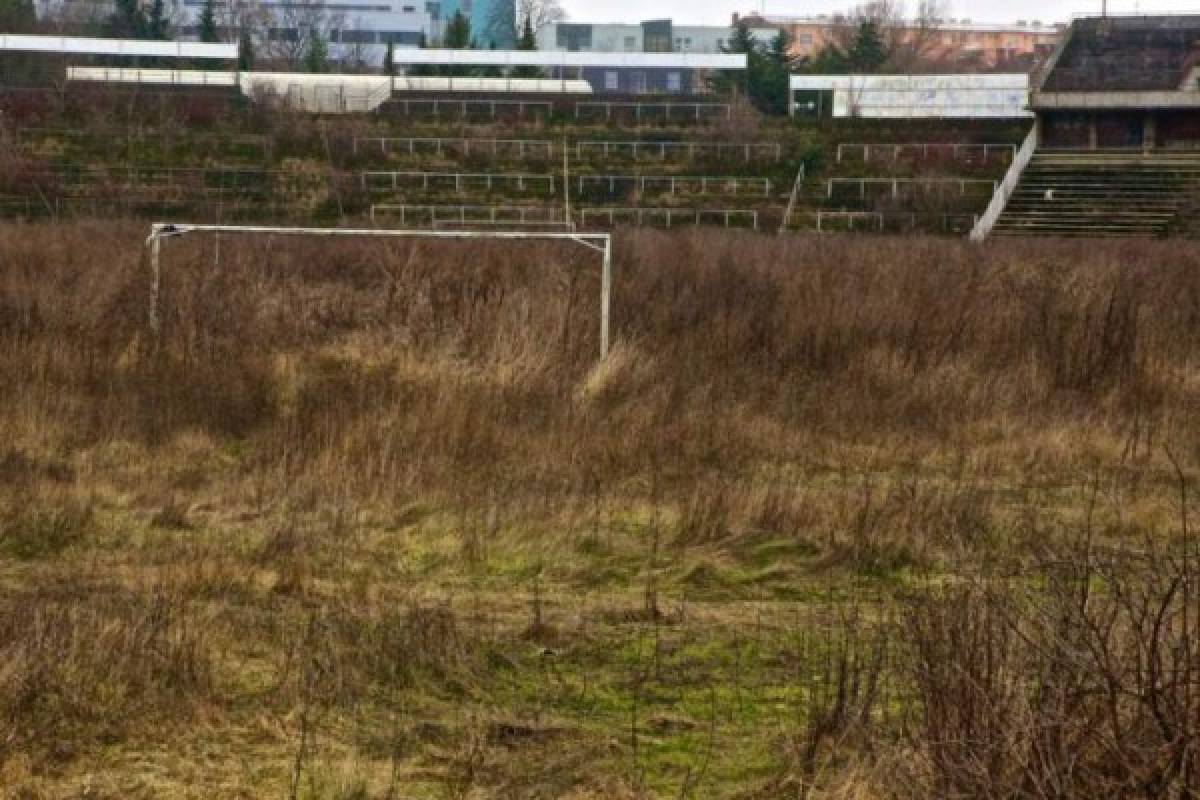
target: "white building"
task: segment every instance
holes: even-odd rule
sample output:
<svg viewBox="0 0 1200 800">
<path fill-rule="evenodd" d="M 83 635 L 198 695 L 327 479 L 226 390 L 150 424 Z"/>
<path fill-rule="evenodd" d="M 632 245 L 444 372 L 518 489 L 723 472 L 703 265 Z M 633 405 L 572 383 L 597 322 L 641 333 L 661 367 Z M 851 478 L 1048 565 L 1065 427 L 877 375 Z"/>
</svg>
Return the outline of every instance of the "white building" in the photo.
<svg viewBox="0 0 1200 800">
<path fill-rule="evenodd" d="M 725 26 L 677 26 L 669 19 L 647 21 L 637 24 L 613 24 L 562 22 L 545 25 L 537 34 L 539 50 L 596 52 L 667 52 L 713 54 L 724 52 L 734 34 L 733 28 Z M 767 44 L 778 35 L 778 30 L 767 27 L 750 29 L 756 40 Z"/>
</svg>

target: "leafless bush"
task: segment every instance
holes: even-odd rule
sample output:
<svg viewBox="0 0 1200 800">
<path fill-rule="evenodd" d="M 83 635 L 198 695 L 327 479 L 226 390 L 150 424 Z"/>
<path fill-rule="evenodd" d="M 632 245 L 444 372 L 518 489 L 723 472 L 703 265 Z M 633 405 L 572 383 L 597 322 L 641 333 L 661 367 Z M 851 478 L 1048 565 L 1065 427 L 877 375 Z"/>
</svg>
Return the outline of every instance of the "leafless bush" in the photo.
<svg viewBox="0 0 1200 800">
<path fill-rule="evenodd" d="M 66 587 L 27 594 L 7 594 L 0 599 L 0 724 L 5 731 L 0 740 L 0 755 L 31 748 L 64 756 L 94 735 L 120 737 L 130 724 L 187 716 L 179 711 L 209 692 L 213 665 L 204 634 L 193 622 L 193 611 L 169 594 L 134 595 L 103 589 L 86 592 Z"/>
</svg>

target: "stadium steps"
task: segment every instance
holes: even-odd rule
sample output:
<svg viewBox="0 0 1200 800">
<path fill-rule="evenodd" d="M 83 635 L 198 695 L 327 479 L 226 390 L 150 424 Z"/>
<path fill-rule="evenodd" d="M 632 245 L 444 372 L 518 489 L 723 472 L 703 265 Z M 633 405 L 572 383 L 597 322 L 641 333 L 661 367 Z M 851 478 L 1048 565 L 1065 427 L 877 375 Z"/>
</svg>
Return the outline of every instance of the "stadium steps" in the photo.
<svg viewBox="0 0 1200 800">
<path fill-rule="evenodd" d="M 1200 185 L 1200 153 L 1168 152 L 1144 154 L 1119 151 L 1071 152 L 1046 151 L 1035 154 L 992 232 L 997 236 L 1123 237 L 1163 237 L 1173 232 L 1184 209 L 1191 207 L 1193 194 Z"/>
</svg>

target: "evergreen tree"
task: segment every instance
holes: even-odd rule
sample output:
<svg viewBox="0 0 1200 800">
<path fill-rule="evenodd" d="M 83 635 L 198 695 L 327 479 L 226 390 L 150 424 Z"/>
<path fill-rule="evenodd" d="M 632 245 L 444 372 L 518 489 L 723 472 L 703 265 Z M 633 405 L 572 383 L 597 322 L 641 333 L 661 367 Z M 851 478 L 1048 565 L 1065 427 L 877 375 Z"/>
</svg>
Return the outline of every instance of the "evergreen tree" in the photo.
<svg viewBox="0 0 1200 800">
<path fill-rule="evenodd" d="M 55 79 L 49 74 L 51 69 L 48 63 L 35 55 L 11 52 L 0 54 L 0 85 L 12 85 L 25 83 L 46 84 Z M 37 32 L 37 19 L 32 0 L 0 0 L 0 31 L 19 34 Z"/>
<path fill-rule="evenodd" d="M 146 19 L 145 38 L 157 40 L 167 40 L 171 38 L 170 31 L 170 22 L 166 10 L 164 0 L 153 0 L 149 14 Z"/>
<path fill-rule="evenodd" d="M 147 19 L 141 7 L 139 0 L 114 0 L 114 10 L 107 20 L 106 27 L 108 35 L 114 38 L 124 38 L 137 39 L 146 38 L 148 27 Z"/>
<path fill-rule="evenodd" d="M 727 45 L 721 49 L 726 53 L 747 55 L 747 68 L 744 74 L 734 79 L 722 74 L 715 82 L 715 89 L 729 91 L 735 87 L 741 90 L 759 110 L 765 113 L 778 114 L 786 113 L 789 88 L 789 78 L 792 64 L 789 52 L 790 41 L 786 33 L 782 32 L 767 47 L 757 41 L 745 23 L 739 23 Z"/>
<path fill-rule="evenodd" d="M 533 28 L 531 17 L 526 17 L 524 24 L 522 33 L 518 41 L 517 49 L 523 51 L 538 51 L 536 35 Z"/>
<path fill-rule="evenodd" d="M 210 43 L 215 43 L 219 41 L 218 29 L 217 25 L 214 0 L 205 0 L 199 20 L 199 38 L 201 42 Z"/>
<path fill-rule="evenodd" d="M 860 25 L 847 56 L 848 65 L 856 72 L 865 73 L 871 73 L 879 71 L 888 60 L 889 54 L 878 23 L 873 20 L 865 20 Z"/>
<path fill-rule="evenodd" d="M 321 32 L 314 28 L 310 33 L 304 56 L 304 66 L 306 71 L 310 73 L 323 73 L 329 71 L 329 59 L 328 46 Z"/>
<path fill-rule="evenodd" d="M 406 70 L 406 75 L 414 77 L 430 77 L 438 74 L 437 69 L 429 65 L 411 65 Z M 429 45 L 428 41 L 424 33 L 422 33 L 418 44 L 419 49 L 428 49 Z"/>
<path fill-rule="evenodd" d="M 472 39 L 470 20 L 457 10 L 447 25 L 443 39 L 443 47 L 449 49 L 471 49 Z"/>
<path fill-rule="evenodd" d="M 35 30 L 37 21 L 36 13 L 32 0 L 0 0 L 0 31 L 7 33 L 29 33 Z"/>
<path fill-rule="evenodd" d="M 781 30 L 767 47 L 760 65 L 756 85 L 752 87 L 752 96 L 763 111 L 773 114 L 786 114 L 790 85 L 790 77 L 792 70 L 792 57 L 790 53 L 791 40 L 786 30 Z"/>
<path fill-rule="evenodd" d="M 517 42 L 517 50 L 531 52 L 538 50 L 537 41 L 530 16 L 526 16 L 522 33 Z M 517 67 L 513 72 L 513 77 L 520 78 L 535 79 L 543 77 L 542 71 L 536 67 L 528 66 Z"/>
<path fill-rule="evenodd" d="M 239 33 L 238 46 L 238 70 L 244 72 L 253 71 L 255 63 L 256 57 L 255 47 L 251 33 L 247 28 L 243 27 Z"/>
<path fill-rule="evenodd" d="M 458 10 L 446 26 L 443 42 L 443 47 L 447 49 L 472 49 L 472 37 L 470 21 Z M 468 67 L 450 67 L 445 70 L 445 75 L 462 77 L 475 75 L 476 71 Z"/>
<path fill-rule="evenodd" d="M 383 66 L 383 71 L 386 76 L 395 76 L 396 72 L 394 45 L 392 41 L 388 41 Z"/>
</svg>

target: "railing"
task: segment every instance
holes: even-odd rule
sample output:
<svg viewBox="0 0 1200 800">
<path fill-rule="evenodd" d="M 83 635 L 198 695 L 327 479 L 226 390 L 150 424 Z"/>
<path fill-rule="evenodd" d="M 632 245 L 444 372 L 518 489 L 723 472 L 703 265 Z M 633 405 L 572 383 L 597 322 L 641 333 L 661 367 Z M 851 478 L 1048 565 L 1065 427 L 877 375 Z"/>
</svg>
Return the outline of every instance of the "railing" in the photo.
<svg viewBox="0 0 1200 800">
<path fill-rule="evenodd" d="M 85 141 L 94 140 L 101 141 L 111 149 L 113 145 L 132 141 L 139 144 L 152 143 L 164 146 L 177 144 L 192 147 L 211 147 L 224 149 L 252 147 L 260 151 L 264 158 L 269 158 L 271 149 L 270 137 L 262 134 L 206 134 L 187 131 L 174 132 L 162 131 L 123 131 L 112 133 L 102 130 L 94 131 L 65 128 L 42 128 L 26 126 L 12 128 L 17 145 L 27 145 L 30 139 L 45 138 L 60 138 Z"/>
<path fill-rule="evenodd" d="M 891 228 L 903 230 L 916 230 L 925 222 L 937 222 L 940 231 L 948 233 L 957 232 L 971 228 L 979 219 L 978 215 L 970 214 L 937 214 L 913 212 L 828 211 L 816 211 L 812 213 L 815 219 L 815 230 L 820 233 L 833 232 L 852 232 L 861 231 L 864 227 L 870 231 L 882 233 L 888 229 L 889 222 L 899 223 Z M 834 227 L 833 223 L 847 223 L 841 227 Z M 858 222 L 866 222 L 866 226 L 858 226 Z"/>
<path fill-rule="evenodd" d="M 453 188 L 454 192 L 461 193 L 467 188 L 478 188 L 493 191 L 499 184 L 520 192 L 538 191 L 537 187 L 542 186 L 550 196 L 556 194 L 556 176 L 544 174 L 506 173 L 449 173 L 406 171 L 383 172 L 372 171 L 361 173 L 361 185 L 364 191 L 397 191 L 403 188 L 419 188 L 425 192 L 435 188 Z"/>
<path fill-rule="evenodd" d="M 614 110 L 632 110 L 636 120 L 640 121 L 647 113 L 657 110 L 661 111 L 661 116 L 670 121 L 674 110 L 690 110 L 696 122 L 700 122 L 705 116 L 732 118 L 732 108 L 729 104 L 715 103 L 676 103 L 670 102 L 660 103 L 622 102 L 576 102 L 575 107 L 575 117 L 580 120 L 587 111 L 603 110 L 605 121 L 612 121 Z"/>
<path fill-rule="evenodd" d="M 479 112 L 485 111 L 493 119 L 497 118 L 497 110 L 516 109 L 519 116 L 524 118 L 528 112 L 538 111 L 547 116 L 553 112 L 553 103 L 549 101 L 456 99 L 424 98 L 400 98 L 392 97 L 386 105 L 402 108 L 405 116 L 413 116 L 413 108 L 428 107 L 434 117 L 441 117 L 443 109 L 458 109 L 460 117 L 468 117 L 473 107 Z"/>
<path fill-rule="evenodd" d="M 986 239 L 1004 212 L 1010 198 L 1019 185 L 1022 175 L 1032 160 L 1037 150 L 1039 138 L 1039 126 L 1036 122 L 1022 146 L 1014 158 L 1004 178 L 995 190 L 989 205 L 970 233 L 969 238 L 975 242 L 981 242 Z"/>
<path fill-rule="evenodd" d="M 588 153 L 598 151 L 605 159 L 614 154 L 627 154 L 635 160 L 643 154 L 656 155 L 661 160 L 666 160 L 669 153 L 678 153 L 693 161 L 699 153 L 718 159 L 727 154 L 739 155 L 746 164 L 756 160 L 781 160 L 783 150 L 782 145 L 777 143 L 690 142 L 591 141 L 579 141 L 575 145 L 576 157 L 585 158 Z"/>
<path fill-rule="evenodd" d="M 657 191 L 667 195 L 686 194 L 711 194 L 731 196 L 771 196 L 772 180 L 764 178 L 689 176 L 596 175 L 584 175 L 576 177 L 577 193 L 584 194 L 587 188 L 599 184 L 601 188 L 606 188 L 609 194 L 616 194 L 619 187 L 645 192 Z"/>
<path fill-rule="evenodd" d="M 890 160 L 894 163 L 900 161 L 904 154 L 908 153 L 927 161 L 933 156 L 948 153 L 952 160 L 963 160 L 964 154 L 979 154 L 984 162 L 990 161 L 993 154 L 1003 153 L 1015 158 L 1017 145 L 1009 143 L 986 143 L 972 144 L 950 143 L 904 143 L 886 144 L 864 143 L 844 143 L 837 146 L 837 162 L 841 163 L 852 153 L 856 152 L 861 154 L 863 162 L 870 162 L 873 155 L 890 153 Z"/>
<path fill-rule="evenodd" d="M 926 190 L 936 187 L 957 187 L 961 196 L 967 196 L 969 188 L 976 187 L 981 189 L 985 187 L 994 192 L 999 183 L 993 180 L 941 178 L 833 178 L 826 181 L 826 197 L 832 200 L 839 186 L 857 186 L 860 199 L 867 199 L 867 186 L 882 186 L 890 188 L 890 193 L 893 199 L 900 198 L 900 186 L 919 186 Z"/>
<path fill-rule="evenodd" d="M 373 223 L 384 217 L 399 217 L 400 224 L 460 225 L 566 226 L 567 222 L 561 209 L 539 207 L 505 206 L 452 205 L 447 206 L 397 204 L 379 204 L 371 206 L 370 217 Z"/>
<path fill-rule="evenodd" d="M 779 233 L 781 234 L 785 232 L 788 226 L 798 200 L 800 191 L 806 176 L 806 164 L 801 163 L 791 191 L 789 196 L 789 200 L 780 226 Z"/>
<path fill-rule="evenodd" d="M 207 168 L 191 167 L 111 166 L 52 166 L 46 166 L 27 174 L 31 178 L 40 178 L 53 181 L 60 186 L 75 188 L 99 185 L 115 188 L 114 184 L 128 188 L 180 188 L 192 191 L 207 190 L 263 189 L 274 179 L 304 179 L 308 177 L 287 172 L 248 168 L 226 167 Z"/>
<path fill-rule="evenodd" d="M 562 143 L 546 139 L 511 139 L 455 137 L 355 137 L 352 142 L 352 151 L 356 156 L 365 150 L 377 150 L 383 155 L 407 151 L 407 155 L 431 154 L 439 156 L 450 154 L 465 156 L 484 154 L 495 156 L 509 152 L 520 158 L 533 157 L 552 158 L 562 153 Z M 746 163 L 757 161 L 777 161 L 783 158 L 783 145 L 778 143 L 612 141 L 599 140 L 580 140 L 569 146 L 575 157 L 582 159 L 594 154 L 607 158 L 620 154 L 631 158 L 654 157 L 663 161 L 673 156 L 694 160 L 699 156 L 718 158 L 735 157 Z"/>
<path fill-rule="evenodd" d="M 640 226 L 653 225 L 669 228 L 684 226 L 718 225 L 726 228 L 741 227 L 759 230 L 759 215 L 757 210 L 737 209 L 680 209 L 643 207 L 639 208 L 586 208 L 579 211 L 581 224 L 584 228 L 591 222 L 598 220 L 606 221 L 610 228 L 622 223 Z"/>
<path fill-rule="evenodd" d="M 393 93 L 393 81 L 389 80 L 385 84 L 372 91 L 367 99 L 368 111 L 376 111 L 385 103 L 390 99 Z"/>
<path fill-rule="evenodd" d="M 469 157 L 474 153 L 489 153 L 494 157 L 504 151 L 515 152 L 522 159 L 531 154 L 550 159 L 560 149 L 553 140 L 493 139 L 485 138 L 477 139 L 462 137 L 452 138 L 376 137 L 357 137 L 353 140 L 352 151 L 357 156 L 362 148 L 378 146 L 379 152 L 385 156 L 400 151 L 407 151 L 410 156 L 421 154 L 432 154 L 440 157 L 448 153 Z"/>
</svg>

